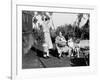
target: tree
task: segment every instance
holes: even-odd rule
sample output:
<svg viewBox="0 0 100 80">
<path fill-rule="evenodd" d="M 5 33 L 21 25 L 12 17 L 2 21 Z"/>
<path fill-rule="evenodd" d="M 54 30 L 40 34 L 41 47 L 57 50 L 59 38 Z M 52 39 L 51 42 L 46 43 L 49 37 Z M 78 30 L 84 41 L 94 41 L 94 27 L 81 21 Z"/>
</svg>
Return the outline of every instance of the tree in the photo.
<svg viewBox="0 0 100 80">
<path fill-rule="evenodd" d="M 78 14 L 78 27 L 79 27 L 81 20 L 83 16 L 83 13 L 79 13 L 81 14 Z"/>
</svg>

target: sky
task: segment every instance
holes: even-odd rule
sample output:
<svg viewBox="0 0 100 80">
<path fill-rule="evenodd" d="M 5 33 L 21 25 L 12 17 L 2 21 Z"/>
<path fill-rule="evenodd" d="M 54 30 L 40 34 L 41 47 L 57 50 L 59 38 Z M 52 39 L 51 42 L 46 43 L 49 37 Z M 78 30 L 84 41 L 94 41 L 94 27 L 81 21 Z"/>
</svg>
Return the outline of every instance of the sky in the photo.
<svg viewBox="0 0 100 80">
<path fill-rule="evenodd" d="M 55 29 L 59 26 L 67 24 L 67 25 L 71 24 L 72 26 L 76 21 L 76 26 L 78 22 L 78 17 L 79 13 L 53 13 L 51 17 L 52 17 L 51 21 L 52 21 L 51 23 L 50 21 L 51 26 L 52 24 L 53 21 L 53 23 Z M 83 25 L 84 27 L 84 25 L 87 21 L 89 17 L 88 15 L 84 13 L 80 23 L 79 25 L 80 29 Z M 39 15 L 35 18 L 37 18 L 39 23 L 42 23 L 41 18 L 41 16 Z M 49 16 L 51 16 L 47 13 L 49 12 L 45 13 Z"/>
<path fill-rule="evenodd" d="M 77 17 L 78 14 L 66 13 L 53 13 L 52 17 L 53 21 L 55 27 L 62 25 L 68 24 L 72 24 L 76 21 Z"/>
</svg>

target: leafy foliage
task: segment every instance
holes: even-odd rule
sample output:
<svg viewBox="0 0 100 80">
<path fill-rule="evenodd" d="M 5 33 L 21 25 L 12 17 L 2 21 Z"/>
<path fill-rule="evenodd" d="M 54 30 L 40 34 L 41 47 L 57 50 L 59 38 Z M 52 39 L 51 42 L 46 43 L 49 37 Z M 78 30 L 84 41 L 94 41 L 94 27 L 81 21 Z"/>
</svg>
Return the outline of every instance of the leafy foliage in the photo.
<svg viewBox="0 0 100 80">
<path fill-rule="evenodd" d="M 54 38 L 59 35 L 59 32 L 62 32 L 63 35 L 66 39 L 67 40 L 70 38 L 77 39 L 86 40 L 84 39 L 89 39 L 89 19 L 86 24 L 81 28 L 80 28 L 77 26 L 67 25 L 67 24 L 62 26 L 58 26 L 55 32 L 52 31 L 51 36 L 51 37 L 54 42 Z"/>
<path fill-rule="evenodd" d="M 33 29 L 33 31 L 34 37 L 38 44 L 42 45 L 44 42 L 44 35 L 43 30 Z"/>
</svg>

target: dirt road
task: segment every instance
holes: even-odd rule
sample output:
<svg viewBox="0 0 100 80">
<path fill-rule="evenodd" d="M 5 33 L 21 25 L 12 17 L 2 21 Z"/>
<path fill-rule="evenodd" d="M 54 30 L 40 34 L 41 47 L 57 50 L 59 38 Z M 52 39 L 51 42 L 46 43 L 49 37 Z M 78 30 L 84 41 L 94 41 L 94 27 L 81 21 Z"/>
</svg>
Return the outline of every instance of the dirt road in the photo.
<svg viewBox="0 0 100 80">
<path fill-rule="evenodd" d="M 37 68 L 43 68 L 56 67 L 67 67 L 71 66 L 70 63 L 71 63 L 69 58 L 65 55 L 60 59 L 52 55 L 50 55 L 50 58 L 46 59 L 42 57 L 37 56 L 37 53 L 33 52 L 34 51 L 29 51 L 29 53 L 25 55 L 23 55 L 22 60 L 22 68 L 24 69 Z"/>
</svg>

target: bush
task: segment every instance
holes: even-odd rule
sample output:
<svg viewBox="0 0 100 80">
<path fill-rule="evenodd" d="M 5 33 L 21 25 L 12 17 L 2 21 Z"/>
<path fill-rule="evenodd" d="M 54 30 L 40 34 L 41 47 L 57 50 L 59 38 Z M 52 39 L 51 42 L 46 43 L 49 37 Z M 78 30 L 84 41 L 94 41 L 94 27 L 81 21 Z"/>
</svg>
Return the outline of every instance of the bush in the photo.
<svg viewBox="0 0 100 80">
<path fill-rule="evenodd" d="M 42 30 L 34 29 L 33 28 L 33 33 L 34 37 L 38 44 L 42 45 L 44 42 L 44 34 Z"/>
<path fill-rule="evenodd" d="M 56 32 L 56 36 L 60 35 L 59 34 L 59 32 L 62 32 L 63 35 L 66 39 L 67 40 L 72 37 L 74 36 L 73 27 L 70 25 L 63 25 L 65 26 L 61 26 L 57 27 L 55 34 Z"/>
<path fill-rule="evenodd" d="M 89 21 L 87 21 L 87 23 L 81 28 L 80 28 L 77 26 L 67 25 L 67 24 L 60 26 L 57 27 L 56 31 L 52 31 L 50 34 L 51 34 L 51 38 L 54 43 L 54 39 L 57 38 L 55 37 L 59 35 L 59 32 L 62 32 L 63 35 L 66 39 L 67 40 L 70 38 L 72 38 L 76 40 L 79 39 L 83 40 L 88 39 L 89 39 Z"/>
</svg>

